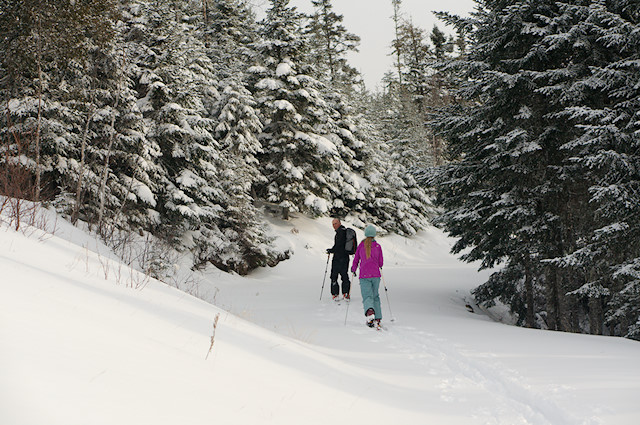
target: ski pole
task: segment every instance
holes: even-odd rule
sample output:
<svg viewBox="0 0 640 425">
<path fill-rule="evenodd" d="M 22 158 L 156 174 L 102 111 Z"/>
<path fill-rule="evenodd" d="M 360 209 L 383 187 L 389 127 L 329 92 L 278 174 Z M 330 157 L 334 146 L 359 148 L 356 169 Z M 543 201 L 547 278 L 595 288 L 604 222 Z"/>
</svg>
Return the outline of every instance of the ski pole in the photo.
<svg viewBox="0 0 640 425">
<path fill-rule="evenodd" d="M 346 311 L 344 324 L 346 327 L 348 314 L 349 309 L 350 301 L 349 299 L 348 301 L 345 302 L 347 302 L 347 306 Z"/>
<path fill-rule="evenodd" d="M 348 314 L 350 302 L 350 297 L 349 300 L 347 302 L 347 307 L 345 316 L 345 320 L 344 325 L 346 326 Z M 353 272 L 353 277 L 354 281 L 356 277 L 356 273 L 354 272 Z M 349 290 L 349 294 L 350 296 L 350 292 Z"/>
<path fill-rule="evenodd" d="M 322 296 L 326 278 L 330 256 L 330 253 L 327 253 L 327 261 L 326 265 L 323 279 L 321 292 L 320 297 L 320 301 L 322 298 Z"/>
<path fill-rule="evenodd" d="M 391 316 L 390 320 L 391 322 L 395 321 L 395 318 L 391 310 L 388 294 L 388 290 L 386 286 L 385 280 L 383 275 L 381 271 L 382 282 L 383 280 L 383 285 L 385 290 L 385 294 L 387 299 L 387 303 L 390 311 L 390 316 Z"/>
</svg>

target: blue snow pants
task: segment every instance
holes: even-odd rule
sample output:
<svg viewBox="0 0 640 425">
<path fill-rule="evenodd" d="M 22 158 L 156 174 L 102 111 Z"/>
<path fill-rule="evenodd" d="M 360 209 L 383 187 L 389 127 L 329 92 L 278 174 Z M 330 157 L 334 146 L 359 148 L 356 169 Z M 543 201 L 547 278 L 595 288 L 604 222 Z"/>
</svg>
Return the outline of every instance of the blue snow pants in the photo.
<svg viewBox="0 0 640 425">
<path fill-rule="evenodd" d="M 369 308 L 373 308 L 375 312 L 375 319 L 382 319 L 379 292 L 380 277 L 374 278 L 360 278 L 360 286 L 363 302 L 363 306 L 365 314 Z"/>
</svg>

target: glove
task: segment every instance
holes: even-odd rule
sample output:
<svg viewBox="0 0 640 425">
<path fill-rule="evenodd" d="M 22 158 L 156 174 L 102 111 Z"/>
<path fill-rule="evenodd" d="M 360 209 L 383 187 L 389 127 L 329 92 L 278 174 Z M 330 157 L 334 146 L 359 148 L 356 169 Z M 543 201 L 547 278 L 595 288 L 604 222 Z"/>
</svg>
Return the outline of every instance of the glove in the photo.
<svg viewBox="0 0 640 425">
<path fill-rule="evenodd" d="M 332 250 L 331 248 L 327 248 L 326 251 L 327 254 L 329 254 L 333 251 Z"/>
</svg>

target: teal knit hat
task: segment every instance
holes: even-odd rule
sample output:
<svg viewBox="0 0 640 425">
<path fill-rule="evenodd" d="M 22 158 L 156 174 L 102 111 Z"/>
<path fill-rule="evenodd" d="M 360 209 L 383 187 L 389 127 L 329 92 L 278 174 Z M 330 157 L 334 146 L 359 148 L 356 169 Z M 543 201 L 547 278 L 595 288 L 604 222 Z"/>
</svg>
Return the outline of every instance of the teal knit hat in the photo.
<svg viewBox="0 0 640 425">
<path fill-rule="evenodd" d="M 376 235 L 376 230 L 374 226 L 372 225 L 367 225 L 364 230 L 364 233 L 365 237 L 375 237 Z"/>
</svg>

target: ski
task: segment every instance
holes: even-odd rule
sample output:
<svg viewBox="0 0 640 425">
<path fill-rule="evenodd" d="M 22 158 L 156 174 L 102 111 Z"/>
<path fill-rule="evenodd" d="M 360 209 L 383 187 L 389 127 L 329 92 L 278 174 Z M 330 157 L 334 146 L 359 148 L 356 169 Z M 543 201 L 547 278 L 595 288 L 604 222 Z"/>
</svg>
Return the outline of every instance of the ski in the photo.
<svg viewBox="0 0 640 425">
<path fill-rule="evenodd" d="M 370 328 L 373 329 L 380 331 L 385 330 L 385 331 L 387 330 L 386 326 L 382 325 L 381 323 L 377 322 L 374 321 L 374 323 L 366 322 L 365 325 Z"/>
<path fill-rule="evenodd" d="M 366 322 L 365 323 L 366 326 L 372 329 L 374 329 L 380 331 L 385 331 L 389 329 L 386 326 L 379 322 L 374 320 L 373 323 L 368 321 Z"/>
<path fill-rule="evenodd" d="M 348 303 L 350 302 L 350 298 L 349 298 L 337 296 L 333 298 L 333 300 L 337 306 L 342 304 L 342 302 Z"/>
</svg>

